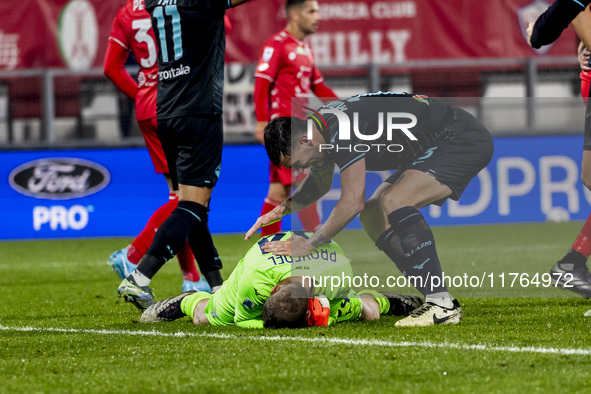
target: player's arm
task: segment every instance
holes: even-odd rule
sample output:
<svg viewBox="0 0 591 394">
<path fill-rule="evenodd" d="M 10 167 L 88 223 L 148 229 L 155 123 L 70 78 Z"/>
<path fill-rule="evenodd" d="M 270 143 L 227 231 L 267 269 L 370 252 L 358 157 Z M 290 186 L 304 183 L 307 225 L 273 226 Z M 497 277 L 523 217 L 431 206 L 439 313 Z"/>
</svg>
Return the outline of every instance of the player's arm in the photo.
<svg viewBox="0 0 591 394">
<path fill-rule="evenodd" d="M 238 326 L 244 328 L 263 328 L 262 314 L 264 303 L 269 296 L 271 291 L 264 275 L 258 271 L 245 273 L 239 282 L 235 306 L 234 322 Z"/>
<path fill-rule="evenodd" d="M 282 213 L 283 215 L 287 215 L 305 208 L 318 200 L 331 190 L 334 171 L 334 163 L 331 161 L 321 168 L 311 168 L 309 174 L 299 186 L 292 194 L 289 199 L 279 205 L 285 207 Z"/>
<path fill-rule="evenodd" d="M 318 69 L 314 66 L 312 86 L 312 90 L 317 97 L 321 99 L 325 103 L 334 100 L 338 98 L 334 91 L 324 82 L 324 78 Z"/>
<path fill-rule="evenodd" d="M 365 160 L 363 157 L 347 167 L 346 171 L 342 170 L 341 175 L 341 185 L 342 193 L 340 198 L 335 207 L 327 219 L 310 239 L 295 235 L 288 241 L 276 241 L 267 243 L 261 248 L 265 251 L 278 255 L 303 256 L 310 254 L 319 246 L 328 242 L 359 214 L 363 210 L 365 202 Z"/>
<path fill-rule="evenodd" d="M 540 15 L 534 24 L 528 27 L 529 42 L 532 47 L 538 49 L 542 46 L 550 44 L 556 40 L 568 26 L 574 18 L 582 12 L 589 4 L 591 0 L 556 0 L 544 13 Z"/>
<path fill-rule="evenodd" d="M 341 171 L 341 197 L 327 219 L 310 239 L 309 241 L 312 247 L 315 248 L 331 240 L 337 234 L 341 231 L 363 210 L 365 202 L 365 178 L 366 174 L 365 159 L 362 158 Z"/>
<path fill-rule="evenodd" d="M 255 80 L 254 96 L 255 110 L 257 121 L 255 128 L 255 137 L 259 143 L 264 144 L 264 130 L 270 118 L 270 110 L 269 106 L 270 100 L 270 91 L 272 83 L 269 79 L 262 77 L 256 77 Z"/>
<path fill-rule="evenodd" d="M 260 328 L 264 328 L 263 320 L 260 316 L 259 318 L 250 320 L 245 320 L 236 322 L 236 325 L 241 328 L 249 328 L 249 329 L 253 328 L 257 329 Z"/>
<path fill-rule="evenodd" d="M 255 107 L 255 114 L 257 119 L 257 123 L 255 129 L 255 138 L 262 144 L 264 144 L 264 129 L 271 117 L 270 98 L 270 93 L 280 67 L 281 59 L 281 48 L 272 42 L 267 42 L 263 48 L 255 73 L 254 101 Z"/>
<path fill-rule="evenodd" d="M 589 67 L 589 63 L 591 60 L 591 52 L 586 48 L 584 43 L 581 41 L 578 47 L 578 53 L 577 51 L 579 65 L 582 71 L 591 71 L 591 67 Z"/>
<path fill-rule="evenodd" d="M 585 48 L 591 48 L 591 11 L 589 6 L 585 11 L 580 13 L 572 22 L 572 24 L 578 36 L 581 40 Z"/>
<path fill-rule="evenodd" d="M 127 71 L 125 68 L 125 63 L 130 51 L 119 43 L 110 38 L 105 57 L 103 70 L 106 77 L 112 81 L 118 89 L 132 99 L 135 99 L 138 87 L 136 82 Z"/>
<path fill-rule="evenodd" d="M 274 223 L 283 218 L 283 216 L 293 213 L 308 206 L 326 194 L 330 189 L 332 185 L 332 177 L 334 170 L 334 163 L 332 162 L 320 169 L 312 169 L 308 175 L 292 195 L 292 196 L 269 212 L 264 215 L 259 217 L 255 223 L 245 234 L 245 241 L 257 232 L 259 228 Z"/>
<path fill-rule="evenodd" d="M 229 0 L 231 7 L 235 7 L 244 3 L 248 2 L 250 0 Z"/>
</svg>

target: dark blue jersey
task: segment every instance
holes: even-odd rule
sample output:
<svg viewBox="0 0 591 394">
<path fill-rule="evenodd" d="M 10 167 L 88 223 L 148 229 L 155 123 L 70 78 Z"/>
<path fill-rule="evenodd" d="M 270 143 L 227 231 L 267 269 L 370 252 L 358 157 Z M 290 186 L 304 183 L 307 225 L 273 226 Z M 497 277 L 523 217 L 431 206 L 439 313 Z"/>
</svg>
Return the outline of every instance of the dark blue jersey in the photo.
<svg viewBox="0 0 591 394">
<path fill-rule="evenodd" d="M 356 96 L 327 103 L 318 110 L 326 121 L 327 130 L 322 121 L 316 122 L 326 143 L 319 148 L 343 171 L 360 159 L 365 158 L 366 169 L 374 171 L 391 170 L 410 165 L 415 160 L 426 154 L 441 141 L 452 138 L 465 130 L 466 126 L 473 117 L 469 114 L 442 101 L 423 96 L 404 93 L 384 93 L 381 92 Z M 343 117 L 343 112 L 349 120 L 349 127 L 340 127 L 343 120 L 339 121 L 338 116 Z M 339 114 L 326 113 L 326 110 L 339 110 Z"/>
<path fill-rule="evenodd" d="M 157 44 L 159 49 L 158 61 L 159 75 L 157 98 L 157 115 L 160 120 L 179 116 L 221 114 L 222 106 L 224 75 L 225 31 L 224 20 L 225 10 L 230 7 L 229 0 L 145 0 L 146 8 L 150 14 Z"/>
</svg>

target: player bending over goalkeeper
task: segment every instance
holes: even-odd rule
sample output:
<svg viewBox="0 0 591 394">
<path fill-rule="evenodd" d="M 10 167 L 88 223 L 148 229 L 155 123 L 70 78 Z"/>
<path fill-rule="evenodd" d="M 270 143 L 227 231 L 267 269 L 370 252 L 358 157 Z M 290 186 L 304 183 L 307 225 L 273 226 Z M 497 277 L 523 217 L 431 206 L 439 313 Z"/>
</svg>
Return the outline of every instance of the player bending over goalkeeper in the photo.
<svg viewBox="0 0 591 394">
<path fill-rule="evenodd" d="M 310 255 L 301 257 L 275 256 L 261 249 L 267 242 L 289 239 L 293 233 L 287 232 L 264 237 L 250 249 L 218 291 L 213 294 L 202 292 L 187 293 L 155 303 L 144 312 L 141 318 L 141 322 L 152 322 L 173 321 L 188 315 L 195 324 L 209 324 L 219 326 L 236 326 L 248 328 L 260 328 L 303 327 L 315 325 L 328 325 L 336 322 L 379 319 L 380 314 L 407 315 L 423 303 L 419 296 L 406 296 L 366 290 L 358 294 L 349 287 L 330 288 L 315 286 L 309 278 L 331 276 L 353 275 L 350 262 L 336 242 L 332 241 L 318 247 Z M 306 237 L 312 234 L 298 231 L 298 235 Z"/>
</svg>

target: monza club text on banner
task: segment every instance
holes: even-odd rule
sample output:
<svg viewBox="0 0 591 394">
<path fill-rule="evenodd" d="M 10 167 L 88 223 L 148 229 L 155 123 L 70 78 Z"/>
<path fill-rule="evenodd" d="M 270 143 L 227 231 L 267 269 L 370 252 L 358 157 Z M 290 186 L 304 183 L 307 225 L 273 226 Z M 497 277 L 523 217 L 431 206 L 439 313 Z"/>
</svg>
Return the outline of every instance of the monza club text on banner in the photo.
<svg viewBox="0 0 591 394">
<path fill-rule="evenodd" d="M 533 57 L 543 54 L 554 56 L 569 56 L 573 54 L 574 31 L 567 32 L 553 45 L 539 53 L 528 46 L 525 39 L 525 29 L 528 21 L 533 21 L 550 3 L 544 0 L 508 0 L 487 2 L 458 0 L 352 0 L 348 1 L 324 0 L 319 4 L 323 19 L 319 31 L 310 37 L 318 66 L 325 67 L 374 63 L 385 64 L 400 63 L 408 60 L 489 57 Z M 109 1 L 91 0 L 22 0 L 18 2 L 0 2 L 0 12 L 4 17 L 0 29 L 0 70 L 7 70 L 46 67 L 82 70 L 101 67 L 113 19 L 121 3 Z M 256 63 L 266 38 L 284 27 L 285 17 L 282 2 L 262 1 L 255 7 L 241 7 L 227 11 L 233 27 L 227 38 L 226 62 Z M 499 20 L 515 21 L 500 25 Z M 437 37 L 437 45 L 433 45 L 432 37 Z"/>
</svg>

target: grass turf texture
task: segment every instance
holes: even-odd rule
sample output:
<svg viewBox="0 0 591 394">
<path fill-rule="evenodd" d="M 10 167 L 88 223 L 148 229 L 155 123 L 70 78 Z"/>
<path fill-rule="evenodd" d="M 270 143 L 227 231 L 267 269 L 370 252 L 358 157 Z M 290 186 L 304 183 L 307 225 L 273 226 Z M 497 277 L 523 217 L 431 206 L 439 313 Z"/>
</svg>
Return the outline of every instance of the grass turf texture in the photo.
<svg viewBox="0 0 591 394">
<path fill-rule="evenodd" d="M 140 324 L 137 310 L 116 297 L 117 278 L 105 264 L 109 254 L 127 244 L 127 239 L 95 239 L 87 240 L 12 242 L 0 244 L 0 392 L 423 392 L 446 391 L 463 392 L 586 391 L 591 373 L 591 319 L 582 316 L 591 306 L 591 302 L 580 298 L 461 298 L 465 316 L 460 325 L 409 329 L 394 328 L 395 317 L 385 317 L 376 322 L 353 323 L 324 328 L 273 331 L 193 326 L 188 320 L 157 324 Z M 581 223 L 533 224 L 435 228 L 435 236 L 444 271 L 459 273 L 466 267 L 496 267 L 495 271 L 544 273 L 562 256 L 580 229 Z M 396 271 L 371 245 L 360 232 L 344 232 L 336 239 L 357 266 L 363 261 Z M 217 236 L 215 241 L 224 262 L 225 278 L 252 243 L 242 241 L 242 236 Z M 166 265 L 152 282 L 158 299 L 179 294 L 182 281 L 176 260 Z M 532 352 L 497 350 L 493 348 L 510 347 L 584 349 L 586 354 L 544 354 Z M 82 330 L 87 332 L 17 331 L 21 327 Z M 136 331 L 154 331 L 162 333 L 187 333 L 183 336 L 130 335 Z M 570 292 L 546 288 L 551 297 L 566 297 Z M 487 344 L 487 349 L 454 348 L 449 346 Z M 439 347 L 411 344 L 428 342 Z M 486 295 L 495 295 L 491 288 Z"/>
</svg>

